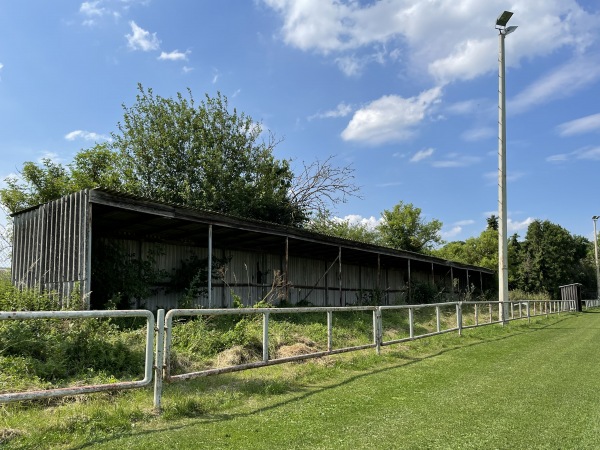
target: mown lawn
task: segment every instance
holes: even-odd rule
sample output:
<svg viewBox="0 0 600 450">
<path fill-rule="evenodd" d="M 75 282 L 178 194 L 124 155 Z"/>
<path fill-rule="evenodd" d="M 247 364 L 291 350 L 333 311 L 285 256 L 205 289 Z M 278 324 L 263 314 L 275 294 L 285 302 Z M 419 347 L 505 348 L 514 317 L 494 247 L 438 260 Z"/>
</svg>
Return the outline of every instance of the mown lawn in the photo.
<svg viewBox="0 0 600 450">
<path fill-rule="evenodd" d="M 165 413 L 160 417 L 150 414 L 151 391 L 128 393 L 113 397 L 102 396 L 79 405 L 68 404 L 32 409 L 11 407 L 0 410 L 0 428 L 14 432 L 16 437 L 5 441 L 5 448 L 84 448 L 182 449 L 186 448 L 343 449 L 347 448 L 408 449 L 446 448 L 453 449 L 568 449 L 597 448 L 600 441 L 600 311 L 547 319 L 513 322 L 504 327 L 497 325 L 464 331 L 462 338 L 452 333 L 385 349 L 379 358 L 371 351 L 328 358 L 322 361 L 290 364 L 167 386 L 164 396 Z"/>
</svg>

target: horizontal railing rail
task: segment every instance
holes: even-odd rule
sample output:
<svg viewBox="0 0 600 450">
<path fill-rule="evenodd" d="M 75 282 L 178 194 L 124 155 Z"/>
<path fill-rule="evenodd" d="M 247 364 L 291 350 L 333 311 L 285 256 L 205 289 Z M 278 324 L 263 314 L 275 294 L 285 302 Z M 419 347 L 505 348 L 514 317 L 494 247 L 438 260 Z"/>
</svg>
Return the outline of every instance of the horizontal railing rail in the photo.
<svg viewBox="0 0 600 450">
<path fill-rule="evenodd" d="M 27 312 L 0 312 L 0 320 L 67 319 L 135 317 L 146 317 L 146 330 L 144 378 L 140 380 L 32 391 L 6 393 L 0 394 L 0 403 L 64 396 L 112 390 L 139 388 L 149 385 L 154 378 L 154 407 L 160 411 L 163 392 L 163 381 L 176 382 L 201 377 L 332 355 L 360 350 L 373 349 L 379 354 L 382 347 L 451 332 L 461 333 L 465 329 L 525 319 L 530 321 L 532 317 L 576 311 L 576 302 L 564 300 L 522 300 L 509 302 L 487 301 L 454 302 L 414 305 L 335 307 L 257 308 L 213 309 L 174 309 L 166 312 L 162 309 L 158 310 L 156 320 L 151 312 L 146 310 L 122 311 L 49 311 Z M 262 315 L 262 356 L 257 361 L 184 373 L 172 374 L 170 361 L 173 350 L 173 331 L 176 325 L 176 318 L 208 317 L 226 315 Z M 272 316 L 284 314 L 307 314 L 326 314 L 327 338 L 326 349 L 303 354 L 283 357 L 272 357 L 269 351 L 269 327 Z M 360 312 L 372 314 L 371 342 L 358 345 L 348 345 L 334 341 L 334 313 L 345 313 Z M 397 320 L 394 327 L 387 325 L 394 314 L 406 314 L 406 329 L 397 330 Z M 600 307 L 600 300 L 585 300 L 585 308 Z"/>
<path fill-rule="evenodd" d="M 146 344 L 144 368 L 144 376 L 141 380 L 59 388 L 52 389 L 5 393 L 0 394 L 0 403 L 17 401 L 42 399 L 105 391 L 138 388 L 149 385 L 152 381 L 154 365 L 153 351 L 155 328 L 155 318 L 151 311 L 145 310 L 138 310 L 122 311 L 112 310 L 110 311 L 34 311 L 0 312 L 0 320 L 24 320 L 47 319 L 71 319 L 104 318 L 140 317 L 146 318 Z"/>
</svg>

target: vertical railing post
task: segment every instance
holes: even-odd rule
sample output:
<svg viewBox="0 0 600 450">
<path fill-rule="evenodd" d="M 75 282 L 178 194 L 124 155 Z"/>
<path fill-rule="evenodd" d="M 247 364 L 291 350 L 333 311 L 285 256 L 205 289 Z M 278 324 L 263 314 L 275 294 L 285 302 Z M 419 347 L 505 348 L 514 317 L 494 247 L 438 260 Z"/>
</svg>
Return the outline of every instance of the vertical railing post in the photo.
<svg viewBox="0 0 600 450">
<path fill-rule="evenodd" d="M 519 318 L 522 318 L 522 301 L 519 301 Z"/>
<path fill-rule="evenodd" d="M 475 314 L 475 325 L 478 326 L 479 324 L 478 316 L 479 314 L 479 304 L 477 303 L 475 303 L 474 316 Z"/>
<path fill-rule="evenodd" d="M 267 312 L 263 313 L 263 361 L 266 362 L 269 360 L 268 340 L 269 322 L 269 314 L 270 313 Z"/>
<path fill-rule="evenodd" d="M 493 307 L 492 303 L 488 303 L 489 311 L 489 323 L 492 323 L 493 321 Z"/>
<path fill-rule="evenodd" d="M 154 407 L 155 411 L 160 412 L 161 408 L 162 386 L 163 382 L 164 356 L 164 337 L 165 321 L 164 323 L 165 313 L 164 309 L 160 309 L 157 311 L 156 334 L 155 353 L 154 376 L 155 376 L 154 383 Z"/>
<path fill-rule="evenodd" d="M 382 320 L 381 311 L 378 306 L 373 312 L 373 337 L 377 355 L 380 355 L 381 349 L 382 334 L 381 329 L 381 324 Z"/>
<path fill-rule="evenodd" d="M 414 313 L 413 308 L 409 308 L 409 336 L 411 339 L 414 338 Z"/>
<path fill-rule="evenodd" d="M 437 332 L 439 333 L 441 330 L 441 323 L 440 312 L 440 308 L 438 304 L 436 307 L 436 320 Z"/>
<path fill-rule="evenodd" d="M 528 322 L 529 323 L 531 322 L 530 309 L 530 302 L 531 301 L 527 300 L 526 305 L 526 311 Z"/>
<path fill-rule="evenodd" d="M 333 347 L 332 331 L 333 323 L 333 311 L 327 311 L 327 348 L 328 352 L 331 352 Z"/>
<path fill-rule="evenodd" d="M 458 302 L 456 306 L 457 321 L 457 325 L 459 336 L 463 335 L 462 334 L 462 302 Z"/>
</svg>

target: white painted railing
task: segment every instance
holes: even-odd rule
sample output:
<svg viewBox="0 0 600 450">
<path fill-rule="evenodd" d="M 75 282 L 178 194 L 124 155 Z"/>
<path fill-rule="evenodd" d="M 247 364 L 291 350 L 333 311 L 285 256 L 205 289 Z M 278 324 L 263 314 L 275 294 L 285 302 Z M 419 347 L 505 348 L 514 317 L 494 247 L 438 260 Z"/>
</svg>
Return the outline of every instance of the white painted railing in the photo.
<svg viewBox="0 0 600 450">
<path fill-rule="evenodd" d="M 145 317 L 147 321 L 146 352 L 144 375 L 143 380 L 43 390 L 0 394 L 0 403 L 71 395 L 111 390 L 139 388 L 150 384 L 154 375 L 154 407 L 160 410 L 163 391 L 163 381 L 174 382 L 200 377 L 249 369 L 372 348 L 379 354 L 381 347 L 455 331 L 461 334 L 463 329 L 504 322 L 501 313 L 502 305 L 498 302 L 454 302 L 431 304 L 391 306 L 273 308 L 205 309 L 175 309 L 167 312 L 158 310 L 155 328 L 154 315 L 148 310 L 125 311 L 67 311 L 45 312 L 0 312 L 0 320 L 65 319 L 121 317 Z M 262 358 L 257 361 L 236 365 L 172 375 L 170 364 L 172 349 L 173 331 L 175 327 L 174 317 L 217 316 L 222 315 L 262 315 Z M 301 314 L 306 313 L 326 315 L 327 329 L 326 350 L 280 358 L 272 358 L 269 352 L 269 327 L 270 317 L 280 314 Z M 372 342 L 360 345 L 349 346 L 333 341 L 333 313 L 368 312 L 372 313 Z M 525 319 L 538 316 L 575 311 L 575 301 L 525 301 L 507 302 L 509 312 L 506 321 Z M 385 340 L 385 319 L 392 314 L 407 314 L 408 331 L 407 335 Z M 600 306 L 600 301 L 586 301 L 586 307 Z M 435 309 L 435 323 L 431 323 L 433 315 L 424 311 Z M 429 322 L 420 323 L 421 316 Z"/>
<path fill-rule="evenodd" d="M 153 373 L 153 351 L 155 327 L 155 320 L 152 312 L 145 310 L 131 310 L 127 311 L 40 311 L 28 312 L 24 311 L 14 312 L 0 312 L 0 320 L 24 320 L 47 319 L 75 319 L 100 318 L 146 317 L 146 348 L 144 370 L 144 376 L 141 380 L 103 384 L 90 385 L 42 390 L 7 393 L 0 394 L 0 403 L 24 400 L 32 400 L 81 394 L 104 391 L 139 388 L 151 384 Z"/>
</svg>

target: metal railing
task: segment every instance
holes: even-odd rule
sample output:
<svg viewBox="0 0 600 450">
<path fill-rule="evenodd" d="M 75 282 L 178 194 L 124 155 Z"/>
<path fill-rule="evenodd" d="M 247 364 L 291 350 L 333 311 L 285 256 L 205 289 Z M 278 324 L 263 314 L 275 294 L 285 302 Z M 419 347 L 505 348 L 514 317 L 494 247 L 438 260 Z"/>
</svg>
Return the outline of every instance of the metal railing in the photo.
<svg viewBox="0 0 600 450">
<path fill-rule="evenodd" d="M 379 355 L 381 347 L 455 331 L 461 334 L 463 329 L 499 323 L 503 323 L 500 302 L 484 301 L 482 302 L 452 302 L 432 304 L 388 306 L 339 307 L 269 308 L 210 309 L 180 309 L 170 310 L 165 317 L 159 313 L 157 320 L 157 328 L 164 331 L 164 340 L 159 336 L 157 346 L 164 342 L 161 349 L 157 348 L 157 367 L 162 367 L 163 371 L 157 371 L 155 379 L 154 405 L 157 410 L 161 408 L 162 388 L 163 381 L 174 382 L 195 378 L 250 369 L 348 352 L 374 348 Z M 218 315 L 262 315 L 262 359 L 258 361 L 173 375 L 170 368 L 174 323 L 174 317 L 215 316 Z M 325 313 L 327 317 L 327 350 L 280 358 L 271 358 L 269 352 L 269 323 L 271 314 Z M 372 324 L 373 343 L 335 348 L 333 344 L 333 312 L 371 311 L 373 315 Z M 506 303 L 510 304 L 509 315 L 505 322 L 556 313 L 575 311 L 575 301 L 519 301 Z M 406 311 L 408 315 L 408 336 L 396 339 L 384 340 L 383 315 L 395 311 Z M 435 308 L 436 325 L 434 329 L 427 329 L 422 333 L 417 332 L 416 312 Z M 453 312 L 455 326 L 443 328 L 441 315 L 450 308 Z M 473 323 L 463 323 L 463 310 L 472 307 L 474 311 Z M 487 306 L 488 320 L 483 322 L 478 319 L 483 306 Z"/>
<path fill-rule="evenodd" d="M 460 334 L 465 329 L 552 314 L 575 311 L 575 301 L 538 301 L 526 300 L 507 302 L 508 316 L 502 321 L 502 303 L 493 301 L 456 302 L 416 305 L 385 306 L 274 308 L 204 309 L 176 309 L 168 311 L 158 310 L 156 324 L 152 313 L 146 310 L 124 311 L 67 311 L 45 312 L 0 312 L 0 320 L 63 319 L 123 317 L 145 317 L 147 322 L 145 367 L 143 380 L 0 394 L 0 403 L 7 402 L 55 397 L 111 390 L 139 388 L 151 384 L 154 375 L 154 407 L 160 411 L 163 392 L 163 382 L 176 382 L 194 378 L 243 370 L 373 348 L 379 354 L 382 346 L 388 346 L 408 341 L 456 331 Z M 220 316 L 225 315 L 262 315 L 262 357 L 257 361 L 172 375 L 170 362 L 173 349 L 173 331 L 176 325 L 175 318 L 179 317 Z M 327 340 L 325 350 L 284 357 L 272 357 L 269 351 L 269 327 L 272 316 L 288 314 L 326 314 Z M 371 342 L 359 345 L 346 345 L 334 342 L 334 313 L 361 313 L 372 313 Z M 392 314 L 406 314 L 407 330 L 391 330 L 383 327 Z M 600 306 L 599 301 L 586 301 L 586 307 Z M 393 335 L 388 340 L 385 335 Z"/>
<path fill-rule="evenodd" d="M 144 369 L 144 376 L 141 380 L 71 387 L 8 393 L 0 394 L 0 403 L 27 400 L 41 399 L 104 391 L 139 388 L 151 384 L 154 366 L 153 351 L 155 327 L 155 319 L 151 311 L 145 310 L 132 310 L 128 311 L 38 311 L 0 312 L 0 320 L 23 320 L 46 319 L 75 319 L 100 318 L 146 317 L 146 346 Z"/>
</svg>

